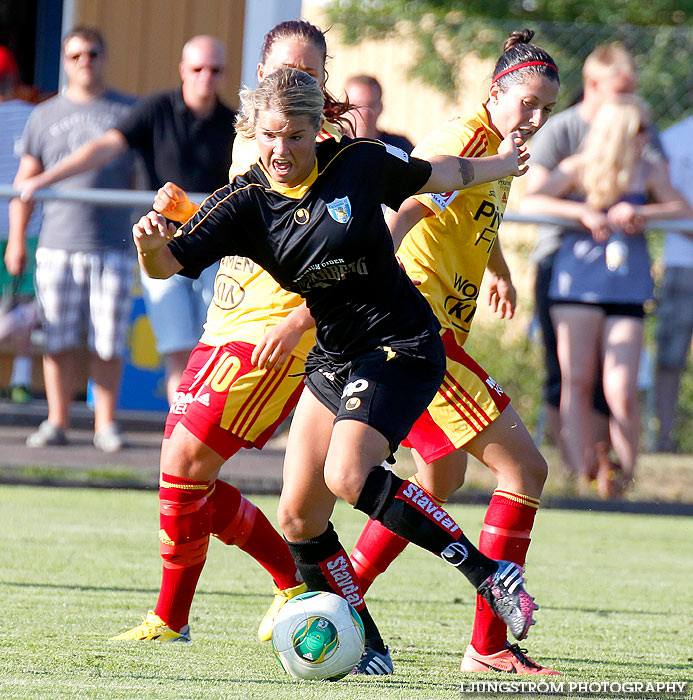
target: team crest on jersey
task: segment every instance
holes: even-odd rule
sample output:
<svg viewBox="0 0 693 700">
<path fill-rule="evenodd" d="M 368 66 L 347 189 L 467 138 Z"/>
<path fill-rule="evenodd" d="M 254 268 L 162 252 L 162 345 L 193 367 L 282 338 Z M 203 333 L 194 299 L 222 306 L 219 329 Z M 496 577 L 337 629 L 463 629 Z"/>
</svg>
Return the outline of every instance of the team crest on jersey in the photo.
<svg viewBox="0 0 693 700">
<path fill-rule="evenodd" d="M 295 211 L 294 216 L 294 220 L 297 224 L 302 225 L 306 224 L 310 218 L 310 214 L 308 210 L 304 208 L 300 208 Z"/>
<path fill-rule="evenodd" d="M 346 224 L 351 217 L 351 203 L 348 197 L 337 198 L 326 205 L 329 213 L 332 218 L 339 223 Z"/>
</svg>

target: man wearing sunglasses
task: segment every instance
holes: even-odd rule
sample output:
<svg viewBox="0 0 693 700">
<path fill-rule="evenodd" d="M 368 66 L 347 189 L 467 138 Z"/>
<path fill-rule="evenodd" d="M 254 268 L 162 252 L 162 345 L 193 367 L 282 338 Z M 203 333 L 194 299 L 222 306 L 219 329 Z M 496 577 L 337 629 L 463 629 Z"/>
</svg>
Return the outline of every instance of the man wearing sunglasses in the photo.
<svg viewBox="0 0 693 700">
<path fill-rule="evenodd" d="M 89 169 L 102 166 L 132 148 L 144 161 L 148 189 L 157 190 L 168 181 L 176 182 L 187 191 L 212 192 L 227 183 L 233 142 L 235 113 L 220 101 L 218 94 L 226 61 L 225 46 L 212 37 L 201 35 L 192 38 L 184 45 L 179 66 L 181 86 L 143 99 L 128 115 L 103 134 L 75 152 L 72 156 L 21 185 L 24 200 L 29 199 L 36 189 Z M 172 402 L 190 352 L 199 338 L 213 292 L 215 268 L 208 268 L 198 280 L 179 279 L 153 280 L 143 276 L 142 281 L 145 302 L 159 353 L 164 357 L 168 400 Z M 86 57 L 78 60 L 79 65 Z"/>
<path fill-rule="evenodd" d="M 115 410 L 129 320 L 133 254 L 128 232 L 131 213 L 125 209 L 54 200 L 45 202 L 36 258 L 35 285 L 45 333 L 43 364 L 49 416 L 27 440 L 29 447 L 43 447 L 65 444 L 71 403 L 80 377 L 81 350 L 87 337 L 89 357 L 89 374 L 94 386 L 95 418 L 94 446 L 109 453 L 122 447 L 122 438 L 115 423 Z M 33 109 L 24 131 L 21 156 L 15 180 L 17 188 L 25 181 L 36 181 L 89 141 L 108 132 L 128 114 L 135 100 L 108 89 L 104 82 L 106 45 L 100 32 L 92 27 L 78 26 L 67 35 L 62 44 L 62 60 L 67 81 L 65 91 Z M 27 266 L 27 230 L 33 205 L 15 198 L 10 204 L 10 233 L 4 260 L 11 275 L 20 275 Z M 134 158 L 124 151 L 106 167 L 103 161 L 98 168 L 72 178 L 69 186 L 75 188 L 101 187 L 126 188 L 134 184 Z"/>
</svg>

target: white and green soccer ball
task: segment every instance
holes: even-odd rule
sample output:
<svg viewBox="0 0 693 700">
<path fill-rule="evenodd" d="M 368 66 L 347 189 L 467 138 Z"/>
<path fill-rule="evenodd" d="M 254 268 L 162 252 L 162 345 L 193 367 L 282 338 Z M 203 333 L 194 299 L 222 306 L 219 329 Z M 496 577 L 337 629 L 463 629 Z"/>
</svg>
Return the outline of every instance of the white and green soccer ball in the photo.
<svg viewBox="0 0 693 700">
<path fill-rule="evenodd" d="M 275 619 L 272 635 L 272 644 L 276 655 L 287 673 L 295 678 L 316 680 L 323 679 L 336 680 L 348 674 L 358 663 L 364 650 L 365 637 L 363 624 L 357 612 L 344 598 L 332 593 L 315 591 L 301 594 L 288 601 L 283 605 Z"/>
</svg>

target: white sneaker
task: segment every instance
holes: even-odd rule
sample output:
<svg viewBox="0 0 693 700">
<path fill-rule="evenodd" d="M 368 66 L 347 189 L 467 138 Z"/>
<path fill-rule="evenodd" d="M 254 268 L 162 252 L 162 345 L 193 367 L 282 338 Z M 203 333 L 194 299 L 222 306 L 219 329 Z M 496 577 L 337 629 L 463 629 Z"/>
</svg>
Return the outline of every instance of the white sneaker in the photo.
<svg viewBox="0 0 693 700">
<path fill-rule="evenodd" d="M 59 446 L 67 444 L 67 439 L 64 430 L 60 427 L 54 425 L 45 419 L 39 426 L 37 431 L 29 435 L 26 441 L 27 446 L 33 448 L 38 448 L 50 446 Z"/>
<path fill-rule="evenodd" d="M 109 423 L 95 434 L 93 440 L 94 446 L 104 452 L 109 453 L 113 453 L 119 451 L 125 444 L 123 437 L 116 423 Z"/>
</svg>

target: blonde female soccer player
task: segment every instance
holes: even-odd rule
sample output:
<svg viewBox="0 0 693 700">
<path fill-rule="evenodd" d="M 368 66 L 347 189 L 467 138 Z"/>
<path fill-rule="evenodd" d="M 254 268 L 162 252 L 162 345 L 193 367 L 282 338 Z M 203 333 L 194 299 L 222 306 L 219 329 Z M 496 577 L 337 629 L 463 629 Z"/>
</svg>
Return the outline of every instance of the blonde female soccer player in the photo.
<svg viewBox="0 0 693 700">
<path fill-rule="evenodd" d="M 494 561 L 479 553 L 448 514 L 379 464 L 393 452 L 440 385 L 444 371 L 444 350 L 432 310 L 397 263 L 380 204 L 396 208 L 410 194 L 447 191 L 524 173 L 526 157 L 514 134 L 505 139 L 497 156 L 485 158 L 434 157 L 430 161 L 412 159 L 397 149 L 369 140 L 314 141 L 321 127 L 324 96 L 315 80 L 301 71 L 284 67 L 264 79 L 256 91 L 243 92 L 239 131 L 256 139 L 261 160 L 207 200 L 199 212 L 171 239 L 175 230 L 153 211 L 132 228 L 141 266 L 150 276 L 166 278 L 178 272 L 194 277 L 213 262 L 229 255 L 242 255 L 258 262 L 284 287 L 303 296 L 316 323 L 317 341 L 306 362 L 306 386 L 297 406 L 287 446 L 279 520 L 296 564 L 309 589 L 336 591 L 355 605 L 368 629 L 369 616 L 354 571 L 329 520 L 336 497 L 341 497 L 401 535 L 444 559 L 467 577 L 519 639 L 527 635 L 536 605 L 523 588 L 521 570 L 514 563 Z"/>
</svg>

